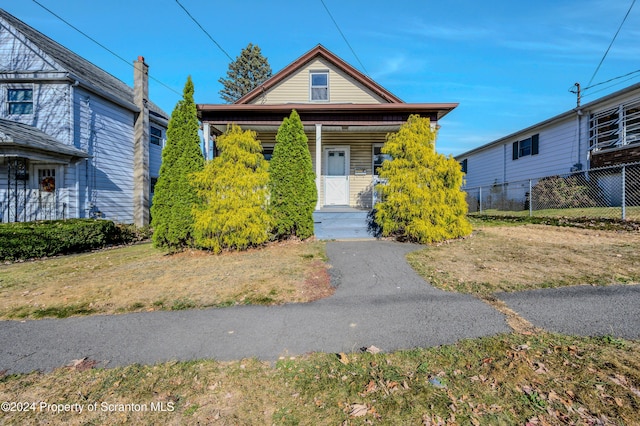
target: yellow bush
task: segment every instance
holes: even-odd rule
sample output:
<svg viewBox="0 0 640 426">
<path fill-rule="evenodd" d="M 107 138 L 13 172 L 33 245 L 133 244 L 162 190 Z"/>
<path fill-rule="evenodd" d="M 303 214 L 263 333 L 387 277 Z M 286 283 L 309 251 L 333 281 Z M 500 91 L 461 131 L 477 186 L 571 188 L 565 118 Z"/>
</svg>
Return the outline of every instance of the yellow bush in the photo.
<svg viewBox="0 0 640 426">
<path fill-rule="evenodd" d="M 376 205 L 376 221 L 381 228 L 383 236 L 394 236 L 400 239 L 421 243 L 426 243 L 461 237 L 471 233 L 471 226 L 466 217 L 467 207 L 464 194 L 461 190 L 463 175 L 459 165 L 451 156 L 447 157 L 435 151 L 436 132 L 431 126 L 430 119 L 412 115 L 397 133 L 389 134 L 381 153 L 392 155 L 392 160 L 383 163 L 379 176 L 385 182 L 376 187 L 381 199 Z"/>
<path fill-rule="evenodd" d="M 203 203 L 193 208 L 194 230 L 197 245 L 217 253 L 224 249 L 240 250 L 265 243 L 269 238 L 269 231 L 271 227 L 271 219 L 267 212 L 268 189 L 268 163 L 262 155 L 260 142 L 256 138 L 255 132 L 243 131 L 238 125 L 231 125 L 226 132 L 217 139 L 217 145 L 221 154 L 206 164 L 204 170 L 192 175 L 192 182 Z"/>
</svg>

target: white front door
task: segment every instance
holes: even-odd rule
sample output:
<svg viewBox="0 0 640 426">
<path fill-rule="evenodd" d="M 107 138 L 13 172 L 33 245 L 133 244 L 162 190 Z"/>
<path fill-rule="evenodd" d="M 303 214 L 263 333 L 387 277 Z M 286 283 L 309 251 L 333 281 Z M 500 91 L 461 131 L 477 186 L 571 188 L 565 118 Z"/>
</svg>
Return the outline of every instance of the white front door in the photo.
<svg viewBox="0 0 640 426">
<path fill-rule="evenodd" d="M 349 147 L 340 147 L 338 148 L 327 148 L 325 151 L 325 162 L 326 168 L 324 193 L 325 199 L 325 205 L 349 205 Z"/>
</svg>

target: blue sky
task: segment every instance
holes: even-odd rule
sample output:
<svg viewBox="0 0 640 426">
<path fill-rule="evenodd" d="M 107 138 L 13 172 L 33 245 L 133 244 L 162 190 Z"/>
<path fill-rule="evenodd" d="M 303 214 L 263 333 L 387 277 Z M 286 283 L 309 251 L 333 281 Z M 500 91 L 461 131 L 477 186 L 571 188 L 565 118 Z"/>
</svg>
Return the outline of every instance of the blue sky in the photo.
<svg viewBox="0 0 640 426">
<path fill-rule="evenodd" d="M 248 43 L 258 44 L 276 72 L 319 43 L 362 71 L 361 62 L 369 76 L 406 102 L 459 102 L 460 106 L 442 120 L 437 146 L 439 152 L 456 155 L 576 107 L 576 96 L 568 91 L 576 81 L 586 87 L 633 0 L 442 1 L 424 0 L 323 0 L 356 54 L 357 58 L 339 33 L 320 0 L 221 1 L 217 0 L 179 0 L 231 57 L 235 58 Z M 100 2 L 81 0 L 37 0 L 42 4 L 131 63 L 141 54 L 150 66 L 150 76 L 171 87 L 173 91 L 152 80 L 150 84 L 150 98 L 170 114 L 179 99 L 187 76 L 191 75 L 195 85 L 196 103 L 221 103 L 218 79 L 226 74 L 230 60 L 190 19 L 175 0 L 112 0 Z M 132 86 L 133 68 L 86 38 L 31 0 L 0 0 L 0 7 Z M 639 3 L 632 10 L 592 83 L 598 83 L 640 70 L 640 7 Z M 583 104 L 640 81 L 639 73 L 585 91 Z"/>
</svg>

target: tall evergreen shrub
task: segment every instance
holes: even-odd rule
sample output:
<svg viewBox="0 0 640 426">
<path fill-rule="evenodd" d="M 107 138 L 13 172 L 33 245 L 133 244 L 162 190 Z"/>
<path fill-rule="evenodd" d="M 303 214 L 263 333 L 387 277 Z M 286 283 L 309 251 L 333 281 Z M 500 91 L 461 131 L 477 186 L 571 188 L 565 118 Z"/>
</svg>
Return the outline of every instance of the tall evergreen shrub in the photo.
<svg viewBox="0 0 640 426">
<path fill-rule="evenodd" d="M 436 131 L 431 128 L 430 119 L 412 115 L 397 133 L 389 134 L 386 142 L 381 151 L 392 156 L 392 160 L 384 161 L 379 176 L 387 182 L 376 186 L 383 200 L 376 205 L 376 221 L 382 229 L 382 234 L 420 243 L 426 243 L 461 237 L 471 233 L 471 226 L 466 217 L 467 207 L 465 196 L 461 189 L 463 174 L 458 163 L 451 156 L 447 157 L 435 151 Z"/>
<path fill-rule="evenodd" d="M 267 211 L 268 193 L 268 163 L 262 155 L 260 142 L 256 138 L 256 133 L 252 131 L 243 131 L 238 125 L 231 125 L 224 134 L 217 138 L 217 144 L 221 154 L 206 164 L 203 170 L 192 175 L 192 183 L 202 201 L 193 209 L 194 227 L 197 245 L 217 253 L 224 249 L 241 250 L 264 243 L 269 240 L 271 220 Z"/>
<path fill-rule="evenodd" d="M 269 168 L 270 212 L 274 222 L 274 233 L 277 239 L 285 239 L 292 236 L 296 236 L 301 239 L 305 239 L 313 235 L 314 231 L 313 220 L 313 213 L 317 200 L 317 191 L 311 157 L 308 146 L 308 139 L 304 132 L 304 128 L 297 112 L 293 110 L 288 118 L 284 119 L 278 130 L 275 147 Z"/>
<path fill-rule="evenodd" d="M 204 159 L 200 146 L 199 127 L 196 107 L 193 96 L 194 92 L 194 86 L 189 76 L 183 91 L 183 98 L 177 104 L 172 113 L 168 126 L 166 144 L 162 152 L 162 160 L 158 180 L 155 187 L 151 210 L 153 234 L 153 241 L 155 246 L 173 249 L 179 249 L 193 245 L 193 221 L 192 212 L 193 206 L 198 200 L 195 190 L 190 184 L 189 174 L 202 170 L 204 163 Z"/>
</svg>

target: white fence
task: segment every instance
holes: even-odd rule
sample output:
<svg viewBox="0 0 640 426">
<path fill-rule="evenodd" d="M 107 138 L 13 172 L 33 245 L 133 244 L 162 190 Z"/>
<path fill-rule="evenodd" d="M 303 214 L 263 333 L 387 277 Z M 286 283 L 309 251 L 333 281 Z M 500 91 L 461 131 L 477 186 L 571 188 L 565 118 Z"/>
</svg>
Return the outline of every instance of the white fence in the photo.
<svg viewBox="0 0 640 426">
<path fill-rule="evenodd" d="M 618 218 L 626 220 L 640 220 L 640 163 L 635 163 L 602 168 L 586 170 L 568 174 L 506 182 L 496 182 L 492 185 L 477 187 L 465 187 L 470 214 L 515 215 L 562 217 Z"/>
</svg>

